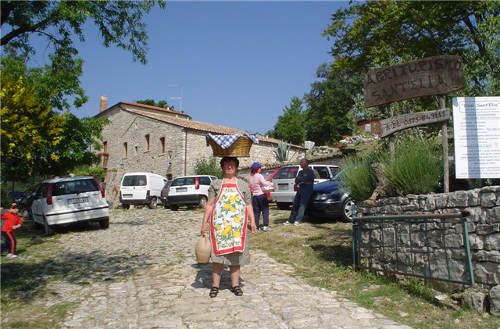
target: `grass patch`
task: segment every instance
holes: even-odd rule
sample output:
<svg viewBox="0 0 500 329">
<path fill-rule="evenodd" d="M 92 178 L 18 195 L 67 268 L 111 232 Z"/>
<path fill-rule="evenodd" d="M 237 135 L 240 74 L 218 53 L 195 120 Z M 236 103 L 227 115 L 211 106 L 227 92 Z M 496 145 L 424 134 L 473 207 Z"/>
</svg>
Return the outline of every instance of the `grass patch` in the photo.
<svg viewBox="0 0 500 329">
<path fill-rule="evenodd" d="M 371 273 L 365 272 L 354 272 L 352 268 L 352 250 L 351 225 L 346 223 L 313 222 L 311 219 L 299 227 L 281 225 L 289 216 L 289 211 L 282 211 L 271 208 L 271 224 L 272 228 L 269 232 L 256 234 L 251 236 L 251 247 L 263 250 L 270 256 L 279 261 L 293 266 L 296 275 L 302 278 L 309 284 L 338 292 L 343 296 L 355 302 L 359 305 L 373 310 L 401 323 L 409 325 L 415 328 L 438 328 L 483 329 L 500 327 L 500 318 L 484 314 L 479 314 L 472 310 L 461 309 L 457 311 L 447 307 L 436 305 L 433 300 L 433 291 L 429 285 L 425 285 L 422 281 L 414 279 L 398 281 Z"/>
<path fill-rule="evenodd" d="M 62 302 L 54 304 L 48 307 L 22 302 L 2 302 L 2 328 L 18 328 L 23 329 L 27 328 L 48 329 L 60 328 L 63 320 L 68 314 L 72 310 L 77 306 L 73 303 L 67 302 Z"/>
</svg>

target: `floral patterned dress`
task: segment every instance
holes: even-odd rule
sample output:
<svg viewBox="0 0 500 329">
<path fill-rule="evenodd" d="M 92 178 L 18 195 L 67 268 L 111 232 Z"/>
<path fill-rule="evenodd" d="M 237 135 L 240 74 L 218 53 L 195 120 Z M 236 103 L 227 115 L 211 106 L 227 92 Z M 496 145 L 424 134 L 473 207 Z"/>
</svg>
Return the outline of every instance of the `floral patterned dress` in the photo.
<svg viewBox="0 0 500 329">
<path fill-rule="evenodd" d="M 248 189 L 248 185 L 239 181 L 235 182 L 228 182 L 224 180 L 217 180 L 211 183 L 209 191 L 209 198 L 215 198 L 214 208 L 210 220 L 210 233 L 212 245 L 211 261 L 215 263 L 221 263 L 227 265 L 245 265 L 249 263 L 249 252 L 247 234 L 247 214 L 246 207 L 250 200 L 250 193 Z"/>
</svg>

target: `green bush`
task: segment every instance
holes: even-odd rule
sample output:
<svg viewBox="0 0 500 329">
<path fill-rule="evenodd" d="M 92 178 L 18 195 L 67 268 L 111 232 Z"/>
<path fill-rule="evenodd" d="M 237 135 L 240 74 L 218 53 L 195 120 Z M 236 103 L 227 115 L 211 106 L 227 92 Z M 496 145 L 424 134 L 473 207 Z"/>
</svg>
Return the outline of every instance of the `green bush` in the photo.
<svg viewBox="0 0 500 329">
<path fill-rule="evenodd" d="M 215 176 L 219 178 L 222 178 L 222 171 L 218 162 L 215 158 L 210 158 L 209 160 L 205 159 L 198 160 L 195 165 L 195 173 L 198 175 L 211 175 Z"/>
<path fill-rule="evenodd" d="M 105 171 L 103 167 L 99 166 L 93 166 L 83 165 L 85 166 L 80 166 L 75 168 L 72 172 L 74 175 L 79 176 L 93 176 L 97 177 L 101 180 L 99 181 L 104 181 L 105 175 Z"/>
<path fill-rule="evenodd" d="M 425 139 L 412 135 L 408 135 L 399 139 L 395 149 L 395 153 L 393 157 L 387 157 L 385 165 L 386 175 L 388 180 L 392 187 L 399 195 L 414 194 L 423 194 L 435 191 L 438 189 L 442 180 L 443 166 L 440 154 L 440 145 L 435 139 Z"/>
<path fill-rule="evenodd" d="M 342 159 L 341 166 L 342 170 L 339 177 L 342 187 L 347 190 L 352 198 L 359 201 L 368 199 L 371 195 L 375 187 L 376 182 L 371 170 L 370 159 L 357 156 L 350 156 Z"/>
<path fill-rule="evenodd" d="M 282 143 L 281 142 L 273 152 L 275 156 L 277 161 L 281 163 L 287 162 L 289 159 L 289 145 Z"/>
</svg>

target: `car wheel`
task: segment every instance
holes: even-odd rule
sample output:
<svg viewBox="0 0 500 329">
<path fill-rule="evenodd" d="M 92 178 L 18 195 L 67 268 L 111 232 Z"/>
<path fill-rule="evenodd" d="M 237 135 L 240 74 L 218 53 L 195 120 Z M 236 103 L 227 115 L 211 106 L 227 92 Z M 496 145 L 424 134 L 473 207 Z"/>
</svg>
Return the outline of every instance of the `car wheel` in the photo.
<svg viewBox="0 0 500 329">
<path fill-rule="evenodd" d="M 37 222 L 33 219 L 32 218 L 32 223 L 34 228 L 37 229 L 41 229 L 43 227 L 42 224 L 41 224 Z"/>
<path fill-rule="evenodd" d="M 282 203 L 278 202 L 277 205 L 278 209 L 283 210 L 287 210 L 289 209 L 289 205 L 286 203 Z"/>
<path fill-rule="evenodd" d="M 158 203 L 158 199 L 155 197 L 153 197 L 150 202 L 148 206 L 150 209 L 154 209 L 157 208 Z"/>
<path fill-rule="evenodd" d="M 205 196 L 201 196 L 199 201 L 199 205 L 201 208 L 205 208 L 207 203 L 207 198 Z"/>
<path fill-rule="evenodd" d="M 100 228 L 103 229 L 107 229 L 109 226 L 109 217 L 104 217 L 106 218 L 100 219 L 99 224 Z"/>
<path fill-rule="evenodd" d="M 342 211 L 343 217 L 344 218 L 342 218 L 344 222 L 351 222 L 352 220 L 353 213 L 353 209 L 355 205 L 354 201 L 350 198 L 346 198 L 343 203 L 342 207 L 343 213 Z"/>
<path fill-rule="evenodd" d="M 54 232 L 52 227 L 48 224 L 47 220 L 44 215 L 43 220 L 44 231 L 46 235 L 52 235 Z"/>
<path fill-rule="evenodd" d="M 171 205 L 170 208 L 171 210 L 176 211 L 180 208 L 179 207 L 178 205 Z"/>
<path fill-rule="evenodd" d="M 128 204 L 122 204 L 122 208 L 125 209 L 130 209 L 130 205 Z"/>
</svg>

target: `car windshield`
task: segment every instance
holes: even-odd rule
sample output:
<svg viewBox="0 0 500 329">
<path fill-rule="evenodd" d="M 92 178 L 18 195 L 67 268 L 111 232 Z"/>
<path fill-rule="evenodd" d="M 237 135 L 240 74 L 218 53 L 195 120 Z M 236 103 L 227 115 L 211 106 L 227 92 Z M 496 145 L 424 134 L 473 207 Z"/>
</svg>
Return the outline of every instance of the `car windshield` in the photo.
<svg viewBox="0 0 500 329">
<path fill-rule="evenodd" d="M 145 186 L 147 182 L 146 176 L 144 175 L 126 175 L 128 176 L 124 176 L 122 184 L 122 186 Z"/>
<path fill-rule="evenodd" d="M 341 177 L 343 173 L 343 171 L 338 170 L 337 174 L 332 178 L 332 180 L 336 180 L 340 181 Z"/>
<path fill-rule="evenodd" d="M 174 187 L 174 186 L 191 185 L 195 185 L 195 178 L 193 177 L 180 177 L 182 178 L 177 178 L 173 181 L 171 186 Z"/>
<path fill-rule="evenodd" d="M 265 171 L 261 171 L 261 175 L 266 179 L 275 171 L 273 170 L 263 170 Z"/>
<path fill-rule="evenodd" d="M 276 179 L 294 179 L 297 175 L 299 168 L 298 166 L 295 166 L 291 167 L 282 167 L 274 177 Z"/>
<path fill-rule="evenodd" d="M 97 182 L 93 179 L 82 179 L 78 180 L 66 181 L 54 183 L 54 186 L 52 195 L 55 196 L 69 194 L 76 194 L 80 193 L 97 191 L 99 190 Z"/>
</svg>

